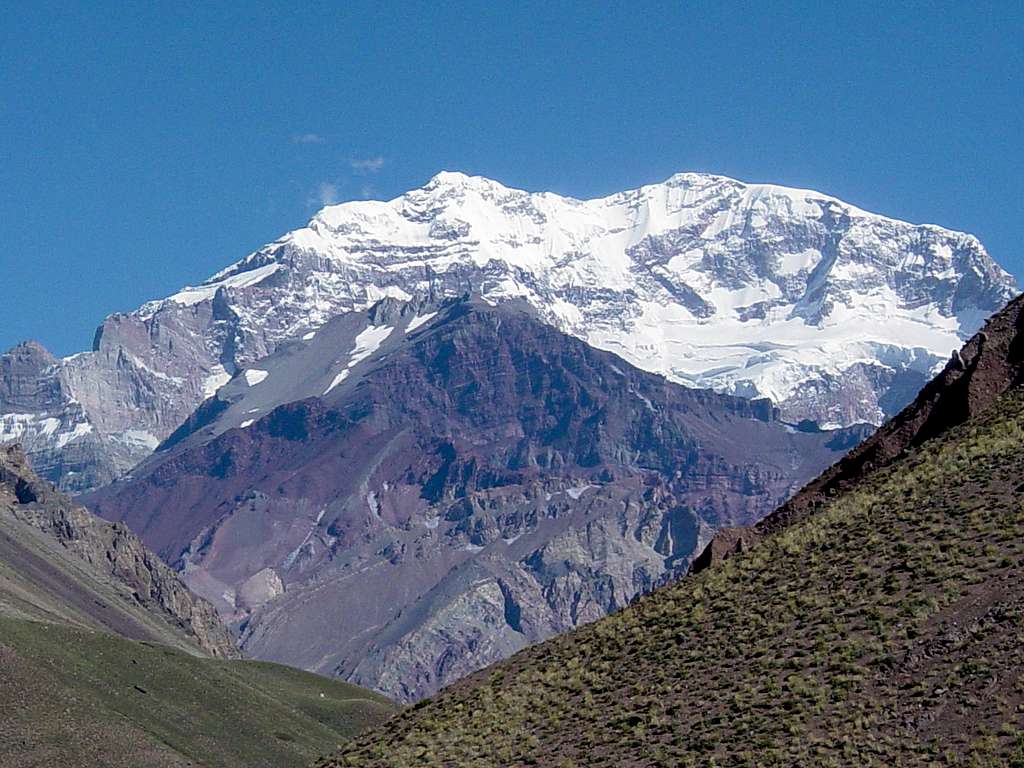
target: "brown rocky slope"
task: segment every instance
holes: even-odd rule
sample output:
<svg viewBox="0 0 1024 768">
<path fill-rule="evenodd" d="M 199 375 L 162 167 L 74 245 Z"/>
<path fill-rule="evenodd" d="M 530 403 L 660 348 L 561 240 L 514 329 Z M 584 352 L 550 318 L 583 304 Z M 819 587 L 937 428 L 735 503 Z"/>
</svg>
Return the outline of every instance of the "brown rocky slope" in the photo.
<svg viewBox="0 0 1024 768">
<path fill-rule="evenodd" d="M 211 604 L 190 592 L 181 579 L 152 552 L 124 524 L 111 524 L 93 515 L 33 473 L 20 446 L 0 446 L 0 571 L 0 602 L 11 612 L 33 618 L 73 618 L 75 624 L 106 630 L 125 637 L 165 643 L 220 657 L 232 658 L 240 655 L 231 635 Z"/>
<path fill-rule="evenodd" d="M 748 537 L 732 532 L 727 561 L 655 592 L 611 617 L 538 646 L 460 682 L 322 762 L 332 768 L 439 766 L 764 766 L 1018 766 L 1024 764 L 1024 484 L 1024 387 L 1019 386 L 1020 300 L 995 317 L 962 354 L 963 370 L 943 372 L 900 419 L 863 450 L 859 471 L 834 468 L 814 485 L 823 495 L 783 516 L 753 548 Z"/>
</svg>

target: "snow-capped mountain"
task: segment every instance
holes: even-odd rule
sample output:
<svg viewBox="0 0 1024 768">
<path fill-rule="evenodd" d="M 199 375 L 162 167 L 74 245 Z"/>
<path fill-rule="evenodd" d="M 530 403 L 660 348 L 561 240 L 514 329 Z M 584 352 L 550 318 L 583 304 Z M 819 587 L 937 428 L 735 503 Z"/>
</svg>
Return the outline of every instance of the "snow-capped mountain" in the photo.
<svg viewBox="0 0 1024 768">
<path fill-rule="evenodd" d="M 119 474 L 141 459 L 239 368 L 272 352 L 282 340 L 303 336 L 340 312 L 364 308 L 384 296 L 453 295 L 475 290 L 493 301 L 523 297 L 552 325 L 678 382 L 740 395 L 770 397 L 790 421 L 811 418 L 826 424 L 878 423 L 904 405 L 959 344 L 1018 291 L 1014 280 L 991 259 L 975 237 L 930 225 L 914 225 L 872 214 L 817 192 L 743 183 L 719 176 L 685 173 L 661 183 L 591 201 L 511 189 L 491 180 L 446 172 L 395 200 L 351 202 L 324 208 L 305 226 L 264 247 L 202 283 L 129 313 L 110 316 L 98 330 L 93 352 L 54 362 L 44 373 L 59 383 L 62 420 L 48 435 L 55 409 L 0 406 L 23 433 L 39 435 L 30 448 L 41 471 L 71 489 L 87 488 Z M 65 452 L 78 440 L 93 441 L 94 467 L 69 479 L 63 469 Z"/>
</svg>

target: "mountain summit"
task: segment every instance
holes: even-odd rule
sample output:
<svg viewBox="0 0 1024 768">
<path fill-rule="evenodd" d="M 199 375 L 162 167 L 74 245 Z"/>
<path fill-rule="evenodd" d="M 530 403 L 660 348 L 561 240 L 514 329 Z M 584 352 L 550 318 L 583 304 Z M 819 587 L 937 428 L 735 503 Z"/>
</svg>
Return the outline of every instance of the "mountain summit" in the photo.
<svg viewBox="0 0 1024 768">
<path fill-rule="evenodd" d="M 117 477 L 144 457 L 238 369 L 273 352 L 281 342 L 309 333 L 339 313 L 367 307 L 384 296 L 481 294 L 491 300 L 525 299 L 549 324 L 676 382 L 743 396 L 771 398 L 791 422 L 809 418 L 825 424 L 880 423 L 902 407 L 987 316 L 1018 292 L 1013 279 L 992 260 L 975 237 L 929 225 L 915 225 L 875 215 L 818 192 L 744 183 L 716 175 L 682 173 L 659 183 L 589 201 L 512 189 L 489 179 L 445 172 L 395 200 L 353 202 L 325 207 L 311 221 L 193 287 L 127 314 L 112 315 L 98 328 L 93 351 L 48 364 L 40 353 L 14 350 L 0 363 L 0 394 L 15 386 L 38 401 L 0 399 L 0 440 L 15 437 L 27 445 L 39 470 L 69 489 L 84 490 Z"/>
<path fill-rule="evenodd" d="M 725 177 L 685 173 L 661 183 L 590 201 L 510 189 L 488 179 L 444 172 L 423 187 L 389 202 L 351 202 L 324 208 L 309 223 L 226 270 L 203 288 L 190 289 L 148 308 L 152 310 L 213 295 L 219 285 L 233 285 L 284 270 L 276 282 L 299 279 L 293 295 L 321 322 L 343 305 L 362 306 L 384 293 L 402 296 L 423 291 L 479 290 L 491 299 L 522 297 L 538 308 L 548 323 L 679 382 L 746 396 L 766 396 L 782 407 L 785 416 L 848 424 L 863 420 L 877 424 L 901 406 L 982 321 L 1017 292 L 1012 278 L 992 262 L 976 238 L 929 225 L 916 226 L 869 213 L 820 193 L 771 185 L 748 185 Z"/>
</svg>

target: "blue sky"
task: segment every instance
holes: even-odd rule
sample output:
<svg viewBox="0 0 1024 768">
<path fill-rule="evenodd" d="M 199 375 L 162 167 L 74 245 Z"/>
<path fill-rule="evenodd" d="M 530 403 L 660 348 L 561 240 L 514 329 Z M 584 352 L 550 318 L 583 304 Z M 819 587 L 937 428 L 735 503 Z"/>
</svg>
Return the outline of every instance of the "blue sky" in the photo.
<svg viewBox="0 0 1024 768">
<path fill-rule="evenodd" d="M 216 8 L 180 3 L 4 3 L 0 41 L 0 348 L 34 337 L 62 355 L 87 348 L 101 318 L 196 282 L 307 219 L 322 201 L 395 196 L 444 168 L 485 175 L 512 186 L 590 197 L 660 180 L 680 170 L 694 170 L 819 189 L 873 211 L 975 232 L 1002 265 L 1024 278 L 1024 96 L 1024 3 L 895 3 L 487 2 L 436 2 L 218 3 Z"/>
</svg>

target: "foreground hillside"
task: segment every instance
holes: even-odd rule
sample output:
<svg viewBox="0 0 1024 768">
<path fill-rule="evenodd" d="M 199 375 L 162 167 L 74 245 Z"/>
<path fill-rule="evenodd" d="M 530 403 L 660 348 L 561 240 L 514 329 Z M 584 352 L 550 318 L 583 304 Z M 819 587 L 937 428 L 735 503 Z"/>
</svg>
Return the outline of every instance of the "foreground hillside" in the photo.
<svg viewBox="0 0 1024 768">
<path fill-rule="evenodd" d="M 713 568 L 653 594 L 614 616 L 526 651 L 451 688 L 348 746 L 322 766 L 492 765 L 623 766 L 1021 765 L 1024 760 L 1024 517 L 1021 478 L 1024 474 L 1024 392 L 1013 388 L 980 415 L 913 450 L 896 465 L 882 469 L 817 512 Z"/>
<path fill-rule="evenodd" d="M 355 687 L 282 666 L 233 660 L 239 653 L 210 605 L 196 596 L 125 527 L 100 520 L 33 475 L 18 447 L 0 447 L 0 767 L 71 766 L 78 768 L 133 766 L 301 766 L 393 711 L 388 701 Z"/>
</svg>

